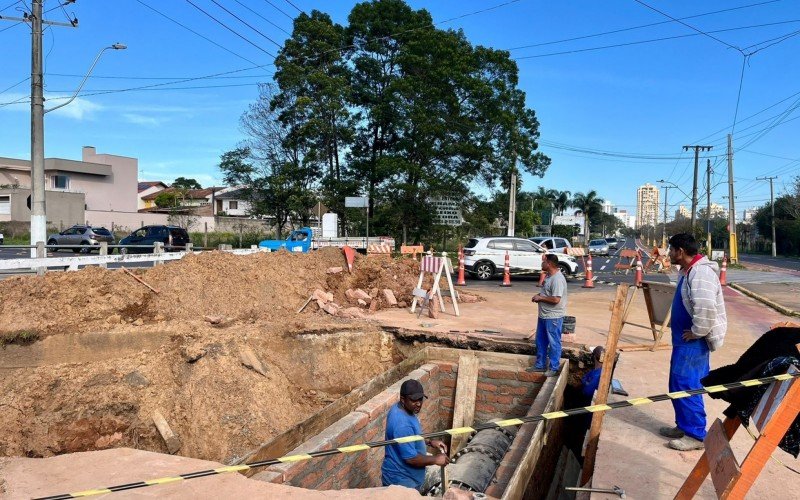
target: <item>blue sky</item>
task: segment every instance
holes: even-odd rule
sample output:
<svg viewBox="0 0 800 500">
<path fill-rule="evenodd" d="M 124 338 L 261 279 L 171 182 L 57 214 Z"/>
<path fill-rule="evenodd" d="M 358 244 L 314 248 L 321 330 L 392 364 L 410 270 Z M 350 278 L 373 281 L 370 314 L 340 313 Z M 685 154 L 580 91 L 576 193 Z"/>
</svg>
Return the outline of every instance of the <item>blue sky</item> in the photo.
<svg viewBox="0 0 800 500">
<path fill-rule="evenodd" d="M 637 186 L 665 178 L 691 191 L 692 156 L 680 147 L 691 144 L 713 145 L 713 201 L 727 205 L 725 137 L 733 125 L 745 54 L 761 49 L 747 58 L 734 134 L 737 211 L 769 201 L 769 185 L 755 177 L 775 174 L 777 194 L 800 172 L 799 122 L 796 107 L 800 102 L 800 4 L 797 0 L 675 1 L 652 0 L 566 1 L 518 0 L 409 1 L 414 8 L 427 8 L 441 28 L 462 29 L 473 43 L 504 49 L 535 45 L 510 51 L 520 67 L 520 85 L 541 123 L 541 149 L 554 160 L 544 179 L 525 176 L 523 190 L 540 185 L 575 192 L 593 189 L 622 208 L 634 209 Z M 46 98 L 68 95 L 77 85 L 99 50 L 117 41 L 129 45 L 126 51 L 106 51 L 78 100 L 46 117 L 46 156 L 79 159 L 81 146 L 92 145 L 100 152 L 139 158 L 141 180 L 171 180 L 178 176 L 195 177 L 204 185 L 219 184 L 218 157 L 242 140 L 238 117 L 257 96 L 256 82 L 269 80 L 270 65 L 278 47 L 224 11 L 211 0 L 191 1 L 242 35 L 252 44 L 216 23 L 185 0 L 79 0 L 65 9 L 79 18 L 79 29 L 51 27 L 44 34 Z M 29 158 L 29 114 L 30 38 L 28 26 L 0 20 L 3 67 L 0 78 L 0 156 Z M 355 1 L 217 0 L 222 5 L 277 42 L 283 42 L 297 9 L 320 9 L 342 24 Z M 26 2 L 0 1 L 0 15 L 19 17 Z M 64 22 L 67 16 L 55 0 L 46 0 L 47 19 Z M 562 40 L 646 25 L 651 26 L 571 41 Z M 144 6 L 148 5 L 219 45 L 212 43 Z M 725 9 L 736 9 L 677 22 L 672 20 Z M 148 90 L 96 93 L 159 84 Z M 688 201 L 671 189 L 670 204 Z M 173 83 L 223 72 L 226 76 Z M 671 39 L 645 43 L 633 43 L 661 38 Z M 490 10 L 448 21 L 484 9 Z"/>
</svg>

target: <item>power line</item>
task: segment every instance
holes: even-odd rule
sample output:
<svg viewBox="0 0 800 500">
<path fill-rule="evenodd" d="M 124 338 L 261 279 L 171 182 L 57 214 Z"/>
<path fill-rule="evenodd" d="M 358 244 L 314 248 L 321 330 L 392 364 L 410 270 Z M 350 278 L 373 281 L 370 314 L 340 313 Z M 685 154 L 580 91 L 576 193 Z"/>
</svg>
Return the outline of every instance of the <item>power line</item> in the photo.
<svg viewBox="0 0 800 500">
<path fill-rule="evenodd" d="M 26 82 L 30 80 L 30 76 L 12 85 L 1 91 L 0 90 L 0 94 L 2 94 Z"/>
<path fill-rule="evenodd" d="M 261 36 L 269 41 L 275 45 L 280 49 L 283 46 L 256 28 L 251 25 L 229 10 L 222 5 L 216 0 L 211 0 L 213 3 L 238 20 L 244 24 L 252 30 L 256 32 Z"/>
<path fill-rule="evenodd" d="M 570 54 L 586 52 L 616 48 L 679 39 L 696 37 L 701 35 L 694 33 L 689 34 L 677 35 L 627 42 L 612 44 L 586 48 L 576 49 L 540 54 L 515 57 L 514 60 L 521 60 Z M 795 19 L 776 22 L 713 30 L 709 33 L 718 33 L 765 27 L 800 22 L 800 19 Z"/>
<path fill-rule="evenodd" d="M 650 27 L 666 24 L 670 24 L 675 21 L 663 21 L 613 30 L 604 32 L 574 37 L 570 38 L 527 45 L 504 49 L 510 51 L 516 50 L 556 44 L 592 38 Z M 783 0 L 770 0 L 768 1 L 736 7 L 714 11 L 683 17 L 678 19 L 683 20 L 701 17 L 737 10 L 778 2 Z"/>
<path fill-rule="evenodd" d="M 296 5 L 289 0 L 285 0 L 286 2 L 287 3 L 298 11 L 298 12 L 303 13 L 304 11 L 296 6 Z"/>
<path fill-rule="evenodd" d="M 22 2 L 20 1 L 22 0 L 17 0 L 12 3 L 0 9 L 0 12 L 2 12 Z"/>
<path fill-rule="evenodd" d="M 800 34 L 800 30 L 798 30 L 788 34 L 769 40 L 756 44 L 754 45 L 759 45 L 765 43 L 769 41 L 774 41 L 771 43 L 754 51 L 749 53 L 748 56 L 754 55 L 755 54 L 770 47 L 771 47 Z"/>
<path fill-rule="evenodd" d="M 207 37 L 178 21 L 140 0 L 135 0 L 140 4 L 156 13 L 181 27 L 229 53 L 255 66 L 259 66 L 257 63 L 245 57 L 234 51 L 227 48 L 213 40 Z"/>
<path fill-rule="evenodd" d="M 708 32 L 699 29 L 656 8 L 649 5 L 641 0 L 633 0 L 643 6 L 675 21 L 699 33 L 741 53 L 744 55 L 744 52 L 740 48 L 730 44 L 718 38 L 713 36 Z"/>
<path fill-rule="evenodd" d="M 294 21 L 294 18 L 281 9 L 269 0 L 265 0 L 266 4 L 267 3 L 291 20 Z"/>
<path fill-rule="evenodd" d="M 291 33 L 280 26 L 274 22 L 263 16 L 245 4 L 238 0 L 234 0 L 235 2 L 266 22 L 270 24 L 284 33 L 291 36 Z"/>
<path fill-rule="evenodd" d="M 221 21 L 194 3 L 190 0 L 185 1 L 201 12 L 240 38 L 256 48 L 261 51 L 273 58 L 277 57 L 272 54 L 231 28 Z"/>
</svg>

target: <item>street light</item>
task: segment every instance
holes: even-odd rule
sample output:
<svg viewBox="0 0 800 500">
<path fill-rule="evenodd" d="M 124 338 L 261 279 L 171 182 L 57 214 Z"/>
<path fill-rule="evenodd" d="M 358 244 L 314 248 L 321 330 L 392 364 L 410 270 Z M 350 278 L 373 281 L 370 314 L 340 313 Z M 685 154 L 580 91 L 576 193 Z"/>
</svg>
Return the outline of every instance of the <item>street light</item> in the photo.
<svg viewBox="0 0 800 500">
<path fill-rule="evenodd" d="M 666 230 L 668 198 L 668 190 L 671 188 L 677 189 L 686 196 L 689 196 L 681 189 L 675 183 L 662 179 L 656 182 L 663 184 L 667 184 L 661 186 L 665 189 L 664 204 L 664 217 L 662 231 L 662 247 L 666 248 L 667 245 Z"/>
<path fill-rule="evenodd" d="M 31 245 L 46 241 L 46 218 L 44 160 L 44 114 L 65 106 L 73 101 L 77 96 L 103 53 L 108 49 L 119 50 L 127 49 L 126 45 L 119 43 L 103 48 L 97 55 L 83 80 L 78 88 L 69 100 L 53 108 L 45 110 L 44 105 L 43 89 L 44 85 L 41 43 L 42 24 L 41 15 L 42 2 L 33 2 L 37 12 L 33 17 L 32 43 L 31 90 L 31 220 L 30 238 Z M 37 257 L 36 249 L 31 249 L 31 257 Z"/>
</svg>

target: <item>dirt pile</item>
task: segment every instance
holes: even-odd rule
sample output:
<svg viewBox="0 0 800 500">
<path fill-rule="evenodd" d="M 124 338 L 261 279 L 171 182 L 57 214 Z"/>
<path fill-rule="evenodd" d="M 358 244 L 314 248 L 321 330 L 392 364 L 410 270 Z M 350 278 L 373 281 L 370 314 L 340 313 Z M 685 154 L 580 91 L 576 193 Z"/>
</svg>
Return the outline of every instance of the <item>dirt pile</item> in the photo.
<svg viewBox="0 0 800 500">
<path fill-rule="evenodd" d="M 336 303 L 343 306 L 359 306 L 358 301 L 352 301 L 345 295 L 348 289 L 391 290 L 399 302 L 409 302 L 419 271 L 419 264 L 411 259 L 394 260 L 386 258 L 357 256 L 353 272 L 325 273 L 330 268 L 344 265 L 341 249 L 329 248 L 307 254 L 280 252 L 240 256 L 216 251 L 190 255 L 176 262 L 143 270 L 134 270 L 135 274 L 159 292 L 154 293 L 120 270 L 110 270 L 94 267 L 75 272 L 49 273 L 43 277 L 16 277 L 0 282 L 0 333 L 32 332 L 44 336 L 52 334 L 107 330 L 117 325 L 132 323 L 136 325 L 195 319 L 205 316 L 220 318 L 225 322 L 266 320 L 283 322 L 295 316 L 297 310 L 316 288 L 332 292 Z M 388 304 L 380 297 L 375 311 Z M 306 315 L 319 309 L 315 305 L 304 310 Z"/>
<path fill-rule="evenodd" d="M 392 366 L 395 356 L 391 336 L 370 328 L 334 333 L 289 335 L 265 323 L 216 330 L 201 320 L 172 325 L 173 337 L 159 348 L 120 358 L 96 362 L 65 364 L 6 372 L 0 384 L 0 455 L 37 457 L 123 446 L 167 453 L 166 446 L 152 419 L 156 410 L 163 415 L 182 443 L 178 455 L 231 462 Z M 244 365 L 242 353 L 257 357 L 262 373 Z M 155 326 L 141 326 L 139 334 L 153 333 Z"/>
</svg>

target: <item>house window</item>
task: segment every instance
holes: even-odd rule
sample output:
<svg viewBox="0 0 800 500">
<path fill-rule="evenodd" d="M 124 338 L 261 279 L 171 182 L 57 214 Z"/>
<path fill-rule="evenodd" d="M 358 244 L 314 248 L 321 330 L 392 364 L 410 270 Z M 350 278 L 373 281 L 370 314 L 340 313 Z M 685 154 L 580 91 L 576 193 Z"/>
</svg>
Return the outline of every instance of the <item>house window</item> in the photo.
<svg viewBox="0 0 800 500">
<path fill-rule="evenodd" d="M 228 206 L 229 204 L 229 210 L 237 210 L 238 208 L 238 201 L 234 200 L 230 200 Z"/>
<path fill-rule="evenodd" d="M 53 175 L 52 178 L 53 189 L 69 189 L 69 177 L 65 175 Z"/>
<path fill-rule="evenodd" d="M 10 214 L 10 196 L 0 196 L 0 214 L 6 214 L 4 215 Z"/>
</svg>

